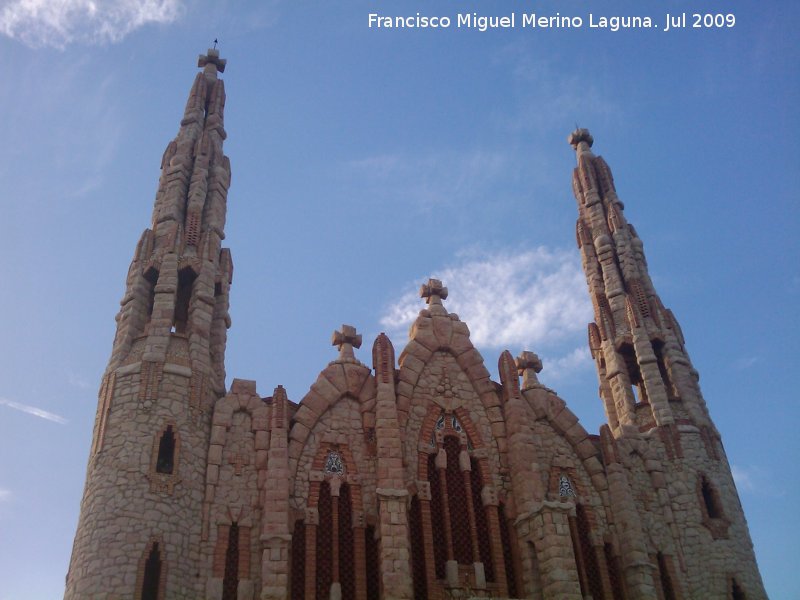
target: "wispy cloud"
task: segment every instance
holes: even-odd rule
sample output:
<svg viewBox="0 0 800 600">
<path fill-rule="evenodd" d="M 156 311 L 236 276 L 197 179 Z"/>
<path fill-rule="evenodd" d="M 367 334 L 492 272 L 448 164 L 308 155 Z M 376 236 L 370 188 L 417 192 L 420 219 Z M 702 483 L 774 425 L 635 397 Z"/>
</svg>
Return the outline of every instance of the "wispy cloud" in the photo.
<svg viewBox="0 0 800 600">
<path fill-rule="evenodd" d="M 0 489 L 0 502 L 2 502 L 10 500 L 11 496 L 11 491 L 9 490 L 4 489 Z"/>
<path fill-rule="evenodd" d="M 85 379 L 73 371 L 68 369 L 67 372 L 68 384 L 79 389 L 89 389 L 93 386 Z"/>
<path fill-rule="evenodd" d="M 172 23 L 184 13 L 183 1 L 178 0 L 12 0 L 0 8 L 0 32 L 33 47 L 49 46 L 63 48 L 72 43 L 101 44 L 117 42 L 136 29 L 151 23 Z"/>
<path fill-rule="evenodd" d="M 737 487 L 740 493 L 746 492 L 751 493 L 757 492 L 760 490 L 769 490 L 769 494 L 774 494 L 778 496 L 783 496 L 785 492 L 781 489 L 777 489 L 769 474 L 764 471 L 761 467 L 755 466 L 744 466 L 737 464 L 731 464 L 731 472 Z"/>
<path fill-rule="evenodd" d="M 753 367 L 760 359 L 756 356 L 750 356 L 748 357 L 742 357 L 735 361 L 734 368 L 741 369 L 747 369 Z"/>
<path fill-rule="evenodd" d="M 513 88 L 517 101 L 517 110 L 511 113 L 497 115 L 499 123 L 506 129 L 519 132 L 560 130 L 575 124 L 575 119 L 585 119 L 594 123 L 621 120 L 623 112 L 615 99 L 617 92 L 612 89 L 603 89 L 604 77 L 588 77 L 581 70 L 581 65 L 572 65 L 568 68 L 561 64 L 559 57 L 544 56 L 533 50 L 531 41 L 518 41 L 507 44 L 492 58 L 499 67 L 512 66 Z"/>
<path fill-rule="evenodd" d="M 470 252 L 461 256 L 458 264 L 440 269 L 431 275 L 442 280 L 451 293 L 445 303 L 449 311 L 457 313 L 470 327 L 472 342 L 477 346 L 488 348 L 505 348 L 534 349 L 546 341 L 550 343 L 567 338 L 584 329 L 591 316 L 591 307 L 586 297 L 584 276 L 573 251 L 538 247 L 515 252 L 510 250 L 487 253 Z M 400 333 L 411 324 L 423 306 L 416 292 L 409 291 L 385 310 L 380 322 L 388 331 Z M 581 360 L 586 356 L 575 350 L 561 360 L 562 369 Z"/>
<path fill-rule="evenodd" d="M 731 472 L 738 489 L 742 491 L 753 491 L 755 487 L 751 473 L 746 469 L 738 465 L 732 464 L 731 467 Z"/>
<path fill-rule="evenodd" d="M 344 172 L 352 175 L 362 189 L 365 185 L 371 197 L 415 202 L 418 209 L 427 210 L 434 206 L 446 205 L 475 197 L 482 197 L 484 193 L 508 168 L 509 157 L 500 151 L 477 150 L 429 152 L 425 154 L 403 155 L 398 154 L 367 157 L 346 162 Z"/>
<path fill-rule="evenodd" d="M 9 400 L 5 398 L 0 397 L 0 405 L 4 405 L 16 410 L 41 418 L 61 424 L 65 424 L 69 421 L 61 416 L 43 409 Z"/>
</svg>

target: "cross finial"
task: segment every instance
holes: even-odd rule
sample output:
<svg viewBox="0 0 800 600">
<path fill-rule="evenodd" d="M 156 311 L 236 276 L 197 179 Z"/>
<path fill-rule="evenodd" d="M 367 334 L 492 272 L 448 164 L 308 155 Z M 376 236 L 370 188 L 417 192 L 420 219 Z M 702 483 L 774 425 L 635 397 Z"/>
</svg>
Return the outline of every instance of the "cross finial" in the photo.
<svg viewBox="0 0 800 600">
<path fill-rule="evenodd" d="M 441 300 L 447 299 L 448 291 L 447 287 L 443 286 L 441 281 L 436 279 L 430 278 L 427 283 L 422 285 L 420 289 L 420 297 L 425 298 L 427 304 L 441 304 Z"/>
<path fill-rule="evenodd" d="M 349 325 L 343 324 L 340 330 L 334 331 L 332 338 L 332 345 L 337 346 L 340 352 L 340 358 L 343 359 L 347 358 L 354 359 L 353 348 L 360 348 L 362 341 L 362 337 L 353 326 Z"/>
<path fill-rule="evenodd" d="M 581 142 L 585 142 L 590 149 L 593 144 L 593 137 L 590 133 L 588 129 L 582 128 L 577 127 L 576 123 L 576 129 L 569 135 L 568 140 L 569 142 L 576 150 Z"/>
<path fill-rule="evenodd" d="M 207 55 L 199 55 L 198 60 L 198 68 L 205 68 L 208 72 L 209 68 L 215 72 L 224 72 L 227 60 L 219 58 L 219 52 L 216 48 L 217 42 L 215 38 L 214 48 L 207 49 Z"/>
<path fill-rule="evenodd" d="M 535 353 L 528 351 L 523 351 L 516 359 L 517 370 L 523 377 L 523 389 L 529 389 L 540 385 L 538 380 L 537 373 L 541 372 L 543 367 L 541 359 Z"/>
</svg>

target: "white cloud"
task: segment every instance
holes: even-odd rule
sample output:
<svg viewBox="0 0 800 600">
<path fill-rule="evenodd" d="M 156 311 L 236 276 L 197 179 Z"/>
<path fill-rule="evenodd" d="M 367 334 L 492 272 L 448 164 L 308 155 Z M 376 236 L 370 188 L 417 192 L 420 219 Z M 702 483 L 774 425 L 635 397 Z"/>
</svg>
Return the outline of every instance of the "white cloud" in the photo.
<svg viewBox="0 0 800 600">
<path fill-rule="evenodd" d="M 576 348 L 565 355 L 550 359 L 547 357 L 542 358 L 543 366 L 543 373 L 548 381 L 560 381 L 574 375 L 576 371 L 583 370 L 592 370 L 594 365 L 588 346 L 584 345 Z"/>
<path fill-rule="evenodd" d="M 16 410 L 41 418 L 61 424 L 65 424 L 69 421 L 59 415 L 36 407 L 16 402 L 0 397 L 0 405 L 4 405 Z"/>
<path fill-rule="evenodd" d="M 136 29 L 151 23 L 171 23 L 180 17 L 184 10 L 182 0 L 11 0 L 4 3 L 0 9 L 0 32 L 33 47 L 49 46 L 63 48 L 70 43 L 101 44 L 117 42 Z"/>
<path fill-rule="evenodd" d="M 539 247 L 534 249 L 463 255 L 459 264 L 437 270 L 432 276 L 442 280 L 449 290 L 449 296 L 445 303 L 448 310 L 457 314 L 469 326 L 473 345 L 488 348 L 514 348 L 534 350 L 544 342 L 563 340 L 583 330 L 592 317 L 591 306 L 587 298 L 584 276 L 574 251 Z M 424 306 L 416 293 L 409 291 L 387 308 L 379 322 L 391 332 L 401 332 L 410 325 Z M 578 351 L 560 359 L 562 370 L 579 362 L 585 357 Z"/>
<path fill-rule="evenodd" d="M 0 489 L 0 502 L 8 501 L 11 497 L 11 491 L 9 490 L 4 489 Z"/>
</svg>

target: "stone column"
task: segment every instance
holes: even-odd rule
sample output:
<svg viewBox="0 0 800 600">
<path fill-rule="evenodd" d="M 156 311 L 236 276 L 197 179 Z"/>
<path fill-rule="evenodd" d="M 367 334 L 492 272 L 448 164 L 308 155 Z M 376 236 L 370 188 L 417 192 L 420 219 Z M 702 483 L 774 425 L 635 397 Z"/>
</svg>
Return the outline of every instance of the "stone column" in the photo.
<svg viewBox="0 0 800 600">
<path fill-rule="evenodd" d="M 381 585 L 384 600 L 408 600 L 414 597 L 410 561 L 408 494 L 404 480 L 401 435 L 398 420 L 395 387 L 395 364 L 394 349 L 388 337 L 381 332 L 373 345 L 373 364 L 376 382 L 375 431 L 378 457 L 377 482 L 378 516 L 378 529 L 380 537 L 380 571 Z M 426 532 L 430 533 L 430 521 Z"/>
</svg>

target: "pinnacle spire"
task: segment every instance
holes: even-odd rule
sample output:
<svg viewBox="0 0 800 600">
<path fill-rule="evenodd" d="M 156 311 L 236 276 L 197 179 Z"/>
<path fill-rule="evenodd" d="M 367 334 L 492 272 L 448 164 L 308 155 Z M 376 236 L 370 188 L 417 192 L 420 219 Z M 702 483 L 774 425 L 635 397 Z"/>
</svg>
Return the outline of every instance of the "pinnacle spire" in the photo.
<svg viewBox="0 0 800 600">
<path fill-rule="evenodd" d="M 641 239 L 623 215 L 624 206 L 617 195 L 611 170 L 603 158 L 592 153 L 593 138 L 587 129 L 578 128 L 567 137 L 576 152 L 577 165 L 573 174 L 573 188 L 579 211 L 576 234 L 596 319 L 589 326 L 589 344 L 598 369 L 607 416 L 613 430 L 628 426 L 638 428 L 674 424 L 680 412 L 688 413 L 692 422 L 699 427 L 710 426 L 706 408 L 678 326 L 671 312 L 663 306 L 650 277 Z M 673 409 L 680 402 L 681 409 L 676 413 Z"/>
<path fill-rule="evenodd" d="M 226 216 L 227 194 L 230 183 L 230 163 L 222 148 L 226 135 L 224 127 L 225 88 L 223 80 L 216 76 L 225 70 L 226 62 L 215 47 L 198 57 L 198 67 L 204 70 L 195 75 L 177 135 L 168 145 L 162 157 L 161 172 L 152 215 L 152 225 L 143 234 L 137 247 L 127 283 L 126 299 L 118 317 L 118 333 L 109 369 L 115 368 L 125 359 L 137 337 L 146 336 L 143 356 L 150 361 L 163 361 L 175 345 L 171 340 L 173 334 L 188 337 L 192 370 L 207 373 L 214 391 L 224 393 L 224 347 L 229 320 L 227 303 L 233 268 L 230 251 L 222 246 Z"/>
</svg>

